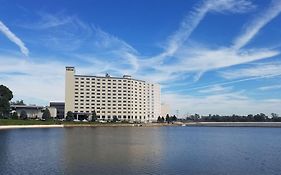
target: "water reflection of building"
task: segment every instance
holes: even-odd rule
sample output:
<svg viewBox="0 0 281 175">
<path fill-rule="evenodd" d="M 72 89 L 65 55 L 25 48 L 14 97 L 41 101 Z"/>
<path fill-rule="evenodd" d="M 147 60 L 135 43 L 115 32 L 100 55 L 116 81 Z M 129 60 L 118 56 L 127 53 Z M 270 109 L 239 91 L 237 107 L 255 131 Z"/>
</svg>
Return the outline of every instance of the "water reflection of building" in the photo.
<svg viewBox="0 0 281 175">
<path fill-rule="evenodd" d="M 90 174 L 94 172 L 97 174 L 136 174 L 136 172 L 143 172 L 145 168 L 153 170 L 153 169 L 157 168 L 163 159 L 166 145 L 165 133 L 161 132 L 161 127 L 151 127 L 147 128 L 141 127 L 105 127 L 107 128 L 99 127 L 95 128 L 89 127 L 84 128 L 66 128 L 64 134 L 64 158 L 66 167 L 68 167 L 65 174 Z"/>
<path fill-rule="evenodd" d="M 115 116 L 120 120 L 140 121 L 144 122 L 151 121 L 156 121 L 161 114 L 160 93 L 160 86 L 157 84 L 152 84 L 141 80 L 137 80 L 128 75 L 124 75 L 123 77 L 112 77 L 108 74 L 105 76 L 75 75 L 75 67 L 66 67 L 65 90 L 65 115 L 68 111 L 72 111 L 76 115 L 90 115 L 95 109 L 98 119 L 105 120 L 112 120 Z"/>
</svg>

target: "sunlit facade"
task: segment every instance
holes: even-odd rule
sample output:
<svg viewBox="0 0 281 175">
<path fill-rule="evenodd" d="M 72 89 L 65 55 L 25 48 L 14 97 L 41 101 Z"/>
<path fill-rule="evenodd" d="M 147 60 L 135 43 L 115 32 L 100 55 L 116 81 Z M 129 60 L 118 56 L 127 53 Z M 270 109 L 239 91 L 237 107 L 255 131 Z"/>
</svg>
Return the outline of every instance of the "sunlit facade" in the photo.
<svg viewBox="0 0 281 175">
<path fill-rule="evenodd" d="M 94 110 L 100 120 L 112 120 L 115 115 L 119 120 L 136 121 L 145 122 L 156 121 L 161 114 L 160 90 L 160 86 L 157 84 L 148 83 L 144 81 L 133 79 L 130 75 L 125 75 L 122 77 L 112 77 L 108 75 L 103 76 L 75 75 L 75 67 L 66 67 L 65 88 L 65 113 L 72 111 L 76 116 L 81 115 L 90 115 Z"/>
</svg>

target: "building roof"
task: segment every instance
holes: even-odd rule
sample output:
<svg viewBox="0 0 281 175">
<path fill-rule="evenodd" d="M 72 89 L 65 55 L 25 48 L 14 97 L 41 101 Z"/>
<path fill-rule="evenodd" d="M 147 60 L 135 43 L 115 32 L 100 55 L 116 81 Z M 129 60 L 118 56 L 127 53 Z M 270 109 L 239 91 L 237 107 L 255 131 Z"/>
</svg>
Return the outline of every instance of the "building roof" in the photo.
<svg viewBox="0 0 281 175">
<path fill-rule="evenodd" d="M 29 105 L 11 105 L 11 108 L 15 108 L 28 109 L 42 109 L 45 107 L 41 106 Z"/>
</svg>

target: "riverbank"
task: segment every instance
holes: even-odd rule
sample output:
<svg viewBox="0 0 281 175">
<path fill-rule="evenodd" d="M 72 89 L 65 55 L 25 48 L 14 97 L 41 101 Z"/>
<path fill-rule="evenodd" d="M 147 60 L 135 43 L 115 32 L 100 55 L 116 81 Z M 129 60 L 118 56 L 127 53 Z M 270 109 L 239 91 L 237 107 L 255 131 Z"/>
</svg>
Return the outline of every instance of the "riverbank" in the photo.
<svg viewBox="0 0 281 175">
<path fill-rule="evenodd" d="M 74 124 L 64 124 L 54 125 L 50 124 L 42 125 L 0 125 L 0 130 L 7 129 L 16 129 L 35 128 L 64 128 L 83 127 L 156 127 L 167 126 L 171 126 L 169 125 L 164 123 L 156 123 L 142 124 L 138 124 L 120 123 L 105 123 L 107 124 L 99 123 L 88 123 L 90 124 L 84 123 L 76 123 Z M 177 125 L 170 125 L 172 126 L 179 126 Z"/>
<path fill-rule="evenodd" d="M 281 122 L 187 122 L 189 123 L 184 123 L 184 125 L 189 126 L 198 126 L 215 127 L 281 127 Z"/>
<path fill-rule="evenodd" d="M 48 121 L 26 120 L 17 120 L 1 119 L 0 122 L 0 130 L 3 129 L 9 129 L 32 128 L 60 128 L 67 127 L 65 128 L 78 127 L 152 127 L 175 126 L 198 127 L 254 127 L 276 127 L 281 128 L 281 122 L 185 122 L 187 123 L 180 122 L 176 122 L 168 124 L 169 123 L 142 123 L 138 124 L 124 123 L 110 123 L 88 122 L 68 122 Z"/>
</svg>

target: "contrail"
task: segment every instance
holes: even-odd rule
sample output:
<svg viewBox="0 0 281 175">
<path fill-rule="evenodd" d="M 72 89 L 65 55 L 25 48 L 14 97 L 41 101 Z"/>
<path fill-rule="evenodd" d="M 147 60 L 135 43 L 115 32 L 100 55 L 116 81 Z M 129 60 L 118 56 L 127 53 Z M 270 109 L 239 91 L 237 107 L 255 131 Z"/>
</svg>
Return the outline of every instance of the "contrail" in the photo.
<svg viewBox="0 0 281 175">
<path fill-rule="evenodd" d="M 27 56 L 28 56 L 29 52 L 28 48 L 26 47 L 25 46 L 25 45 L 20 38 L 18 38 L 15 34 L 11 32 L 9 28 L 1 21 L 0 22 L 0 30 L 7 38 L 18 46 L 23 54 Z"/>
</svg>

